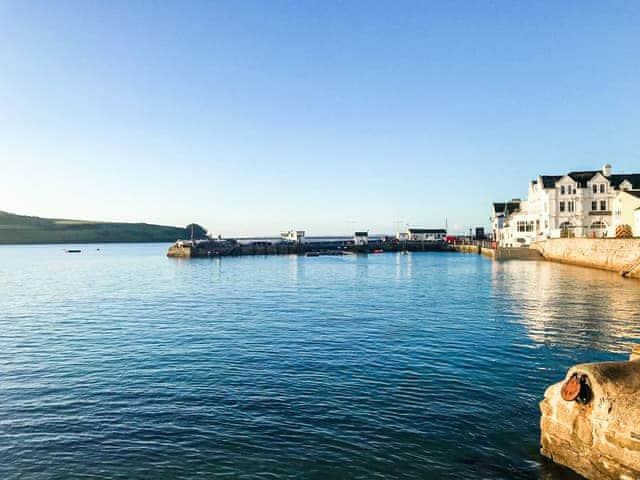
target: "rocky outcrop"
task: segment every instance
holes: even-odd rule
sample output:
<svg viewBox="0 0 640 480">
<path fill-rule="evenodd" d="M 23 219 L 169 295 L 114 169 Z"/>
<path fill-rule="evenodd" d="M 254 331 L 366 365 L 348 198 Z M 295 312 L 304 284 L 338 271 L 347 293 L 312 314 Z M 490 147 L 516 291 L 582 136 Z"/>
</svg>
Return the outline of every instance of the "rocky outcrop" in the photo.
<svg viewBox="0 0 640 480">
<path fill-rule="evenodd" d="M 564 381 L 550 386 L 545 393 L 544 400 L 540 403 L 541 413 L 541 453 L 555 462 L 566 466 L 589 479 L 640 479 L 640 346 L 636 346 L 629 361 L 578 364 L 569 370 Z"/>
</svg>

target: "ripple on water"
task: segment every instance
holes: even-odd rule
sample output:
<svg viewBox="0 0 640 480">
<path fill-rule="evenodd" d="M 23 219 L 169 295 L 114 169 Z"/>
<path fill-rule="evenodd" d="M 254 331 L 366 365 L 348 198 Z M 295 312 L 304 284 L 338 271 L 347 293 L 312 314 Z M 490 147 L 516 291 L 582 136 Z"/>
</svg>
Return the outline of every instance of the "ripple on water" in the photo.
<svg viewBox="0 0 640 480">
<path fill-rule="evenodd" d="M 0 247 L 0 393 L 0 477 L 10 479 L 70 478 L 173 479 L 212 478 L 481 478 L 568 479 L 566 472 L 542 462 L 538 454 L 538 403 L 546 386 L 562 377 L 567 367 L 577 361 L 623 358 L 640 334 L 640 282 L 625 281 L 612 274 L 547 263 L 523 262 L 495 263 L 473 255 L 427 254 L 360 256 L 340 258 L 246 257 L 198 261 L 177 261 L 164 258 L 164 246 L 148 245 L 133 246 L 109 245 L 97 252 L 73 257 L 61 255 L 58 247 Z"/>
</svg>

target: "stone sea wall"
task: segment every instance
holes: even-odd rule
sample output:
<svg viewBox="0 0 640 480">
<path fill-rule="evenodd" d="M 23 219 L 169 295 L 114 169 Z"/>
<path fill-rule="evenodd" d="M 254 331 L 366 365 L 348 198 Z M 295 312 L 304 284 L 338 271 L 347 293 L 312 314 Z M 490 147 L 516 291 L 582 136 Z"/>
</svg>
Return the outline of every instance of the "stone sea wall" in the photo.
<svg viewBox="0 0 640 480">
<path fill-rule="evenodd" d="M 567 466 L 590 480 L 630 480 L 640 478 L 640 373 L 639 346 L 635 346 L 629 361 L 580 364 L 573 367 L 568 371 L 563 382 L 556 383 L 548 388 L 541 404 L 541 453 L 555 462 Z"/>
<path fill-rule="evenodd" d="M 531 248 L 539 251 L 545 259 L 558 262 L 608 270 L 622 273 L 640 262 L 640 238 L 632 239 L 620 239 L 608 238 L 600 239 L 578 238 L 569 238 L 565 239 L 552 239 L 534 243 Z M 640 278 L 640 264 L 627 275 L 631 277 Z"/>
<path fill-rule="evenodd" d="M 483 247 L 476 245 L 455 245 L 453 248 L 457 251 L 463 253 L 481 254 L 487 257 L 497 260 L 538 260 L 543 259 L 537 250 L 532 250 L 528 248 L 499 248 L 495 249 Z"/>
<path fill-rule="evenodd" d="M 541 254 L 537 250 L 533 250 L 529 248 L 519 247 L 517 248 L 499 248 L 495 250 L 494 258 L 497 260 L 542 260 Z"/>
</svg>

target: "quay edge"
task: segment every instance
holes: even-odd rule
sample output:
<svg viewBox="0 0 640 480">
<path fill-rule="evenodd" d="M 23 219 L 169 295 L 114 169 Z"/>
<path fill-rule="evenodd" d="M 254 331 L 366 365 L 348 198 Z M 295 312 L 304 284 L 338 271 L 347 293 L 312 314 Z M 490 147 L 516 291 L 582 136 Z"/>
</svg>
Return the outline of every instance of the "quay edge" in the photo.
<svg viewBox="0 0 640 480">
<path fill-rule="evenodd" d="M 394 242 L 372 242 L 367 245 L 351 245 L 343 241 L 331 241 L 304 243 L 274 242 L 259 241 L 248 244 L 242 244 L 234 239 L 221 239 L 223 240 L 178 241 L 168 249 L 166 256 L 176 258 L 200 258 L 249 255 L 288 255 L 292 254 L 303 255 L 314 252 L 329 253 L 361 253 L 406 252 L 445 252 L 454 250 L 445 242 L 414 241 Z"/>
<path fill-rule="evenodd" d="M 541 254 L 536 250 L 523 247 L 502 247 L 492 248 L 478 244 L 463 244 L 461 245 L 454 245 L 452 248 L 461 253 L 466 253 L 479 254 L 495 260 L 542 260 L 543 258 Z"/>
<path fill-rule="evenodd" d="M 541 454 L 556 463 L 566 466 L 590 480 L 630 480 L 640 478 L 640 345 L 634 345 L 629 361 L 578 364 L 568 370 L 565 380 L 552 385 L 545 391 L 544 398 L 540 403 Z"/>
<path fill-rule="evenodd" d="M 574 265 L 618 272 L 626 277 L 640 278 L 640 238 L 621 239 L 615 238 L 561 238 L 559 239 L 549 239 L 533 243 L 531 248 L 539 251 L 545 260 Z"/>
</svg>

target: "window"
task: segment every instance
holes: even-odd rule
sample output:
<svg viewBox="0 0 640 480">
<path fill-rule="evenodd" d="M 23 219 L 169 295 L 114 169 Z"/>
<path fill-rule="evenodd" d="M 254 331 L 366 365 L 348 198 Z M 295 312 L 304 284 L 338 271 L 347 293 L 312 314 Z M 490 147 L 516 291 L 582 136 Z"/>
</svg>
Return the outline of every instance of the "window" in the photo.
<svg viewBox="0 0 640 480">
<path fill-rule="evenodd" d="M 607 209 L 607 204 L 606 200 L 601 200 L 600 203 L 600 210 L 602 211 L 606 211 Z"/>
<path fill-rule="evenodd" d="M 517 221 L 517 231 L 520 232 L 533 232 L 533 221 Z"/>
<path fill-rule="evenodd" d="M 605 193 L 605 184 L 600 184 L 600 193 Z"/>
<path fill-rule="evenodd" d="M 559 208 L 560 212 L 564 212 L 565 210 L 565 202 L 563 201 L 562 200 L 559 204 Z"/>
<path fill-rule="evenodd" d="M 591 204 L 591 209 L 592 211 L 596 211 L 597 209 L 597 201 L 592 201 Z"/>
<path fill-rule="evenodd" d="M 598 193 L 598 186 L 597 184 L 593 184 L 592 187 L 594 195 L 596 193 Z"/>
<path fill-rule="evenodd" d="M 577 192 L 576 187 L 573 187 L 573 194 L 575 195 Z"/>
<path fill-rule="evenodd" d="M 560 189 L 560 194 L 563 195 L 565 194 L 565 187 L 563 184 Z"/>
</svg>

